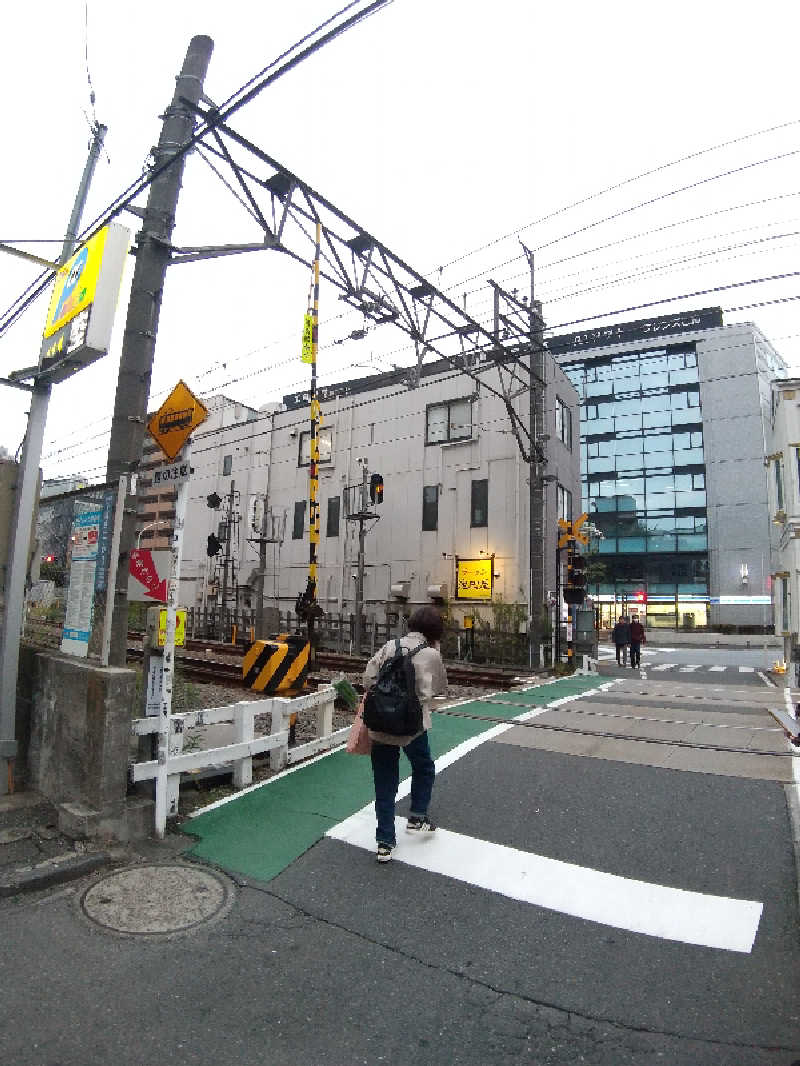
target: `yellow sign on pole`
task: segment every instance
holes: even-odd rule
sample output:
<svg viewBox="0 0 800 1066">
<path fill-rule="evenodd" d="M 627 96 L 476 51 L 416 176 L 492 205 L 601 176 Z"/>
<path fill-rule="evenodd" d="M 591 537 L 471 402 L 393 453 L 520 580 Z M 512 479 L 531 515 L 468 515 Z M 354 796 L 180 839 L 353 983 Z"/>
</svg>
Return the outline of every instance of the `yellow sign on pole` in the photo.
<svg viewBox="0 0 800 1066">
<path fill-rule="evenodd" d="M 195 428 L 204 422 L 208 416 L 208 411 L 201 401 L 197 399 L 183 381 L 179 381 L 159 410 L 149 420 L 147 429 L 170 461 L 174 460 Z"/>
<path fill-rule="evenodd" d="M 457 569 L 456 578 L 456 599 L 483 599 L 492 600 L 494 556 L 485 558 L 473 559 L 457 559 L 456 564 Z"/>
<path fill-rule="evenodd" d="M 302 339 L 301 362 L 308 364 L 313 363 L 313 327 L 314 317 L 312 313 L 307 313 L 304 317 L 303 333 Z"/>
<path fill-rule="evenodd" d="M 174 642 L 175 646 L 184 646 L 186 630 L 187 610 L 179 608 L 176 611 L 175 636 Z M 167 611 L 166 608 L 160 611 L 159 616 L 159 623 L 158 640 L 159 646 L 163 647 L 166 641 Z"/>
</svg>

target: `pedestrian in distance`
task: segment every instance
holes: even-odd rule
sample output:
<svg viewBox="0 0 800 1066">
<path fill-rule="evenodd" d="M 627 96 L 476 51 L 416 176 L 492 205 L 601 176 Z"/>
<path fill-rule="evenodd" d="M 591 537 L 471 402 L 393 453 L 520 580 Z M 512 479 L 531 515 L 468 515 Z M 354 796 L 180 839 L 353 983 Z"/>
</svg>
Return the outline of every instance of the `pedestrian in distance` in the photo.
<svg viewBox="0 0 800 1066">
<path fill-rule="evenodd" d="M 644 627 L 638 618 L 633 618 L 630 623 L 630 652 L 631 666 L 635 669 L 640 667 L 641 661 L 641 644 L 647 641 Z"/>
<path fill-rule="evenodd" d="M 414 611 L 409 620 L 409 632 L 398 641 L 404 656 L 412 655 L 415 694 L 421 708 L 420 729 L 409 735 L 395 735 L 370 728 L 371 756 L 375 793 L 377 862 L 388 862 L 396 845 L 395 805 L 399 782 L 399 761 L 401 747 L 411 765 L 410 810 L 406 830 L 411 833 L 433 833 L 435 828 L 428 815 L 435 775 L 435 765 L 430 752 L 428 733 L 432 723 L 431 712 L 435 695 L 447 695 L 447 678 L 439 647 L 444 627 L 440 613 L 433 606 L 425 606 Z M 364 672 L 364 684 L 368 691 L 377 679 L 382 667 L 395 657 L 399 644 L 395 639 L 388 641 L 369 661 Z M 369 710 L 366 702 L 364 720 L 369 725 Z"/>
<path fill-rule="evenodd" d="M 626 615 L 621 615 L 614 627 L 612 631 L 611 638 L 616 648 L 616 663 L 623 666 L 627 665 L 627 649 L 631 639 L 631 633 L 630 624 Z"/>
</svg>

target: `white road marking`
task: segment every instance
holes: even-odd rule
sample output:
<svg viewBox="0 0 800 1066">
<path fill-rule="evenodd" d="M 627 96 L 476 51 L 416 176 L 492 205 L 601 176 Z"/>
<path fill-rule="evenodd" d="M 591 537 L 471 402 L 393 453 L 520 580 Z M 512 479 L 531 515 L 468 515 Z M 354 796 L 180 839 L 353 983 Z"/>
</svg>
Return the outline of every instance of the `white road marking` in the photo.
<svg viewBox="0 0 800 1066">
<path fill-rule="evenodd" d="M 665 663 L 652 667 L 653 671 L 664 671 L 675 668 L 678 664 L 670 663 Z"/>
<path fill-rule="evenodd" d="M 724 672 L 727 667 L 725 666 L 716 665 L 710 667 L 709 670 L 711 672 Z"/>
<path fill-rule="evenodd" d="M 738 669 L 740 673 L 755 673 L 755 667 L 744 666 L 740 665 Z"/>
<path fill-rule="evenodd" d="M 763 903 L 710 895 L 626 878 L 440 829 L 422 838 L 405 833 L 405 819 L 396 818 L 398 845 L 393 854 L 393 860 L 457 880 L 510 898 L 597 923 L 668 940 L 743 953 L 751 952 L 759 924 Z M 375 820 L 371 804 L 328 831 L 327 836 L 370 851 L 375 849 Z"/>
<path fill-rule="evenodd" d="M 773 681 L 766 676 L 764 672 L 760 671 L 758 673 L 759 676 L 764 682 L 768 687 L 777 687 Z"/>
<path fill-rule="evenodd" d="M 701 668 L 701 664 L 688 664 L 680 668 L 680 672 L 694 672 Z"/>
</svg>

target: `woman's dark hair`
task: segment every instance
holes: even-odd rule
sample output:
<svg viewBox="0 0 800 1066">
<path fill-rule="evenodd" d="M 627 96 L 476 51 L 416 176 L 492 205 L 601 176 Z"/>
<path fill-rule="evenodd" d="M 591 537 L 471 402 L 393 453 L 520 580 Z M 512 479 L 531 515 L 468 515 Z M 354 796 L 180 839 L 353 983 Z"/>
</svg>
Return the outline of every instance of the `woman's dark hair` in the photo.
<svg viewBox="0 0 800 1066">
<path fill-rule="evenodd" d="M 429 605 L 416 609 L 409 619 L 408 625 L 409 629 L 421 633 L 429 643 L 440 640 L 444 630 L 444 623 L 438 610 L 434 607 Z"/>
</svg>

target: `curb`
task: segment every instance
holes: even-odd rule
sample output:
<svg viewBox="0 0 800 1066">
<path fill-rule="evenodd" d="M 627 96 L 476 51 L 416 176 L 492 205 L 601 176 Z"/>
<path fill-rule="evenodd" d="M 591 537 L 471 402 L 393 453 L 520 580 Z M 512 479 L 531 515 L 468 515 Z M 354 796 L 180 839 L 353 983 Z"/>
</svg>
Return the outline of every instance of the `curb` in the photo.
<svg viewBox="0 0 800 1066">
<path fill-rule="evenodd" d="M 27 892 L 31 892 L 65 883 L 79 878 L 113 862 L 115 857 L 109 852 L 97 852 L 85 855 L 70 855 L 58 856 L 36 865 L 16 867 L 0 874 L 0 899 Z"/>
</svg>

